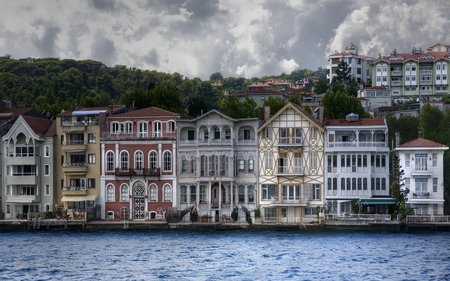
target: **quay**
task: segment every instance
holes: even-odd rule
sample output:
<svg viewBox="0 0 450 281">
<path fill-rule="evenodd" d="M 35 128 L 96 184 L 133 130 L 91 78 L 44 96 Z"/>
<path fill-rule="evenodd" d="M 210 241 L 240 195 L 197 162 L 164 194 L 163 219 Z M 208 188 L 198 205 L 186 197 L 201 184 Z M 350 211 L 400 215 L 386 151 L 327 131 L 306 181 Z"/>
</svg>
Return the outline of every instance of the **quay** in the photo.
<svg viewBox="0 0 450 281">
<path fill-rule="evenodd" d="M 301 224 L 265 223 L 256 223 L 250 224 L 244 221 L 240 222 L 179 222 L 169 223 L 164 220 L 132 220 L 128 221 L 112 220 L 91 220 L 93 221 L 79 220 L 45 219 L 36 220 L 0 220 L 0 231 L 5 230 L 53 230 L 57 229 L 64 230 L 207 230 L 211 231 L 230 230 L 244 230 L 265 231 L 269 230 L 284 231 L 308 231 L 312 232 L 317 231 L 329 232 L 334 231 L 366 231 L 389 232 L 450 232 L 450 222 L 418 222 L 414 221 L 410 222 L 384 221 L 347 221 L 343 220 L 335 221 L 324 221 L 323 223 Z"/>
</svg>

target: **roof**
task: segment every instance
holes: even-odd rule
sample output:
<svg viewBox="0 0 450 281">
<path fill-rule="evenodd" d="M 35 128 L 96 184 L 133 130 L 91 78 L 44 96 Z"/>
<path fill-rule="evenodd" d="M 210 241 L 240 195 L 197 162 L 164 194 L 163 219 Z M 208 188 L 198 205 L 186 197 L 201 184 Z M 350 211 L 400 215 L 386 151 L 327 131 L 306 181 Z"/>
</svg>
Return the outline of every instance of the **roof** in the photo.
<svg viewBox="0 0 450 281">
<path fill-rule="evenodd" d="M 284 93 L 274 90 L 251 90 L 246 92 L 244 91 L 240 92 L 236 92 L 234 95 L 243 95 L 248 94 L 250 95 L 255 94 L 253 95 L 262 94 L 282 94 Z"/>
<path fill-rule="evenodd" d="M 36 134 L 40 136 L 46 136 L 48 131 L 52 126 L 54 122 L 53 121 L 48 119 L 35 117 L 24 115 L 22 117 Z M 52 136 L 54 135 L 49 135 Z"/>
<path fill-rule="evenodd" d="M 72 113 L 76 113 L 75 115 L 78 115 L 83 113 L 84 111 L 86 115 L 87 114 L 98 114 L 103 111 L 104 112 L 105 110 L 107 114 L 108 113 L 110 107 L 88 107 L 86 108 L 77 108 L 72 111 L 66 111 L 59 114 L 56 116 L 73 116 L 74 114 Z M 126 107 L 122 105 L 114 105 L 116 106 L 112 106 L 112 109 L 113 113 L 124 109 Z"/>
<path fill-rule="evenodd" d="M 424 147 L 435 148 L 439 148 L 448 149 L 448 147 L 442 144 L 429 140 L 422 138 L 418 138 L 402 144 L 397 147 L 398 148 L 420 148 Z"/>
<path fill-rule="evenodd" d="M 385 120 L 384 118 L 361 118 L 357 121 L 348 121 L 344 119 L 331 119 L 326 122 L 327 126 L 346 126 L 350 127 L 359 126 L 384 126 L 386 125 Z"/>
<path fill-rule="evenodd" d="M 392 55 L 388 56 L 383 56 L 374 61 L 376 62 L 382 60 L 387 61 L 391 63 L 402 63 L 407 60 L 426 61 L 433 61 L 441 59 L 445 59 L 449 60 L 450 58 L 450 52 L 435 52 L 421 51 L 423 52 L 405 53 L 396 53 Z"/>
<path fill-rule="evenodd" d="M 112 118 L 121 117 L 175 117 L 175 118 L 179 116 L 180 114 L 169 111 L 156 107 L 149 107 L 147 108 L 131 111 L 124 113 L 114 115 Z"/>
</svg>

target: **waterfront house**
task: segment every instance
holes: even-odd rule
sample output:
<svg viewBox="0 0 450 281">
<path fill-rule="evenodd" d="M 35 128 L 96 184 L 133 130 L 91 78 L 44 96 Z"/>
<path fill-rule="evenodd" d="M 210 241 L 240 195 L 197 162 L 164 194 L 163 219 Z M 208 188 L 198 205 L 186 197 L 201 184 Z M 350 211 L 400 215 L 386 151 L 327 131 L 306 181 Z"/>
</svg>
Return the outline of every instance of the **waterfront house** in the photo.
<svg viewBox="0 0 450 281">
<path fill-rule="evenodd" d="M 387 213 L 386 205 L 395 203 L 389 194 L 389 160 L 388 129 L 387 124 L 384 118 L 361 118 L 356 114 L 350 114 L 344 119 L 334 119 L 325 121 L 326 144 L 325 142 L 326 168 L 325 178 L 326 188 L 327 212 L 332 215 L 341 216 L 358 213 Z"/>
<path fill-rule="evenodd" d="M 269 110 L 265 110 L 266 114 L 264 119 L 267 120 L 258 130 L 259 176 L 259 183 L 258 187 L 260 196 L 258 199 L 261 210 L 262 219 L 264 223 L 308 223 L 318 220 L 318 215 L 324 205 L 324 130 L 322 125 L 300 106 L 292 103 L 288 103 L 269 119 L 267 115 Z"/>
<path fill-rule="evenodd" d="M 47 119 L 24 115 L 18 117 L 9 130 L 2 138 L 3 153 L 2 153 L 4 177 L 3 178 L 3 198 L 5 199 L 3 208 L 5 219 L 28 219 L 42 212 L 48 212 L 53 211 L 56 196 L 55 191 L 55 165 L 55 149 L 54 145 L 55 125 L 53 121 Z"/>
<path fill-rule="evenodd" d="M 395 151 L 399 157 L 401 168 L 404 172 L 404 187 L 409 188 L 407 204 L 414 209 L 415 215 L 444 215 L 444 170 L 443 166 L 444 158 L 444 152 L 449 148 L 442 144 L 422 138 L 418 138 L 395 147 Z"/>
<path fill-rule="evenodd" d="M 102 159 L 100 200 L 102 209 L 101 213 L 103 219 L 161 220 L 165 218 L 166 209 L 176 204 L 176 141 L 177 136 L 176 123 L 180 118 L 185 118 L 186 116 L 171 112 L 155 107 L 150 107 L 115 115 L 109 116 L 101 137 L 101 151 Z"/>
<path fill-rule="evenodd" d="M 178 197 L 176 206 L 181 210 L 197 210 L 198 215 L 204 220 L 211 221 L 231 221 L 231 211 L 235 210 L 238 214 L 238 220 L 245 220 L 256 207 L 257 167 L 257 139 L 256 132 L 258 124 L 258 118 L 233 119 L 216 110 L 212 110 L 192 120 L 179 120 L 178 125 Z M 185 214 L 183 220 L 188 222 L 191 218 Z"/>
<path fill-rule="evenodd" d="M 64 212 L 71 218 L 87 219 L 87 211 L 92 210 L 92 215 L 91 219 L 100 218 L 95 215 L 99 213 L 94 208 L 99 204 L 100 186 L 100 170 L 101 164 L 99 139 L 102 128 L 106 126 L 106 117 L 127 111 L 125 106 L 118 106 L 87 108 L 74 108 L 72 103 L 70 110 L 56 115 L 56 128 L 57 140 L 55 141 L 57 158 L 57 167 L 56 171 L 58 184 L 61 185 L 57 189 L 57 197 L 58 205 L 63 207 Z"/>
</svg>

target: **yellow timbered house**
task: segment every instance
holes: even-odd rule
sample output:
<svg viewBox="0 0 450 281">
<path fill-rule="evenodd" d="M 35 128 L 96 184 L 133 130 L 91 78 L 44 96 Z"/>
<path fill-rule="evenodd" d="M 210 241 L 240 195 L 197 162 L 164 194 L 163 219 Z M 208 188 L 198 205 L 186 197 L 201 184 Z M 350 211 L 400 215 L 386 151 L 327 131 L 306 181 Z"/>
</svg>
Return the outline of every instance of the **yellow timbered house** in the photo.
<svg viewBox="0 0 450 281">
<path fill-rule="evenodd" d="M 288 223 L 292 224 L 309 223 L 318 220 L 318 215 L 324 205 L 324 130 L 322 125 L 300 106 L 292 103 L 288 103 L 258 129 L 259 173 L 259 203 L 263 223 Z"/>
</svg>

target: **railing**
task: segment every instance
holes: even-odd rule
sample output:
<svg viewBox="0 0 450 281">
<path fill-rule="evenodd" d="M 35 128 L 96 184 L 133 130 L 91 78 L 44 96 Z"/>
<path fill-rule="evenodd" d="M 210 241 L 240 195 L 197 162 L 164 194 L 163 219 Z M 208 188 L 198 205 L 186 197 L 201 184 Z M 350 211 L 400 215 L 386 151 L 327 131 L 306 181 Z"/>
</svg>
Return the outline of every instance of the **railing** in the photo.
<svg viewBox="0 0 450 281">
<path fill-rule="evenodd" d="M 304 169 L 306 169 L 302 166 L 277 166 L 277 174 L 304 174 Z"/>
<path fill-rule="evenodd" d="M 175 138 L 177 133 L 173 132 L 133 132 L 128 133 L 126 132 L 113 132 L 115 133 L 107 132 L 103 132 L 102 135 L 102 139 L 106 140 L 125 139 L 149 139 L 170 138 Z"/>
<path fill-rule="evenodd" d="M 86 187 L 74 186 L 67 186 L 63 187 L 63 190 L 66 191 L 73 190 L 71 191 L 80 190 L 86 190 Z"/>
<path fill-rule="evenodd" d="M 428 171 L 428 167 L 425 163 L 424 165 L 411 165 L 410 167 L 411 171 L 418 172 L 426 172 Z"/>
<path fill-rule="evenodd" d="M 302 145 L 302 138 L 300 137 L 279 137 L 278 140 L 278 145 Z"/>
<path fill-rule="evenodd" d="M 382 221 L 391 221 L 391 215 L 389 214 L 358 214 L 348 213 L 345 213 L 341 214 L 325 214 L 325 220 L 329 221 L 336 220 L 358 220 L 375 221 L 373 222 Z"/>
<path fill-rule="evenodd" d="M 412 193 L 412 198 L 415 199 L 428 199 L 430 195 L 430 193 L 428 192 L 414 192 L 416 193 Z"/>
<path fill-rule="evenodd" d="M 396 81 L 391 81 L 391 84 L 394 85 L 401 85 L 402 83 L 402 81 L 394 80 Z"/>
<path fill-rule="evenodd" d="M 159 176 L 160 174 L 160 168 L 156 168 L 154 169 L 141 169 L 137 170 L 131 169 L 116 169 L 115 171 L 115 175 L 118 176 Z"/>
<path fill-rule="evenodd" d="M 66 127 L 73 126 L 91 126 L 98 125 L 99 123 L 99 121 L 79 121 L 75 122 L 69 121 L 70 122 L 64 121 L 62 121 L 61 125 L 64 126 L 68 126 Z"/>
<path fill-rule="evenodd" d="M 67 140 L 69 141 L 64 141 L 62 145 L 85 145 L 86 143 L 86 141 L 84 140 Z"/>
<path fill-rule="evenodd" d="M 238 145 L 254 145 L 255 143 L 255 139 L 239 139 L 238 141 Z"/>
<path fill-rule="evenodd" d="M 85 167 L 87 166 L 87 162 L 64 162 L 63 165 L 63 167 Z"/>
<path fill-rule="evenodd" d="M 271 200 L 271 204 L 308 204 L 309 200 L 308 196 L 284 196 L 284 194 L 281 198 L 281 199 L 277 197 L 272 197 Z"/>
<path fill-rule="evenodd" d="M 406 223 L 420 223 L 439 222 L 443 222 L 447 223 L 450 222 L 450 216 L 446 215 L 413 215 L 411 216 L 407 216 L 406 219 Z"/>
<path fill-rule="evenodd" d="M 272 217 L 264 216 L 266 217 L 261 217 L 263 222 L 266 223 L 276 223 L 278 222 L 282 224 L 299 224 L 301 221 L 301 217 L 292 216 L 282 217 L 284 216 L 278 217 Z"/>
<path fill-rule="evenodd" d="M 328 147 L 387 147 L 387 143 L 385 141 L 381 142 L 361 142 L 353 141 L 351 142 L 330 142 L 328 143 Z"/>
</svg>

